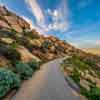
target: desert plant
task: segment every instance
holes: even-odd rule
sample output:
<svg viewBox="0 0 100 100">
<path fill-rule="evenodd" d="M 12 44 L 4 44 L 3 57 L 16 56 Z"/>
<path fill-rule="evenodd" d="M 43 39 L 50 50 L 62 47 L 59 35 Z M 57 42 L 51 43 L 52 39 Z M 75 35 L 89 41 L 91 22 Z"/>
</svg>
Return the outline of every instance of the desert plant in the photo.
<svg viewBox="0 0 100 100">
<path fill-rule="evenodd" d="M 17 75 L 11 71 L 7 69 L 1 68 L 0 69 L 0 98 L 1 98 L 7 94 L 11 89 L 16 88 L 16 89 L 20 87 L 21 81 Z"/>
<path fill-rule="evenodd" d="M 39 62 L 34 59 L 32 61 L 28 62 L 29 65 L 33 70 L 34 71 L 38 69 L 39 69 L 40 63 L 41 62 Z"/>
<path fill-rule="evenodd" d="M 88 98 L 88 100 L 100 100 L 100 88 L 95 87 L 97 86 L 92 86 L 88 92 L 85 88 L 81 87 L 81 94 L 82 94 Z"/>
<path fill-rule="evenodd" d="M 17 62 L 15 65 L 15 72 L 20 75 L 21 79 L 27 79 L 31 77 L 33 73 L 33 70 L 32 69 L 28 64 L 20 62 Z"/>
<path fill-rule="evenodd" d="M 23 45 L 31 51 L 33 50 L 33 45 L 32 45 L 27 37 L 23 36 L 24 37 L 16 37 L 16 42 L 21 45 Z"/>
<path fill-rule="evenodd" d="M 29 30 L 24 30 L 24 35 L 27 36 L 32 39 L 38 39 L 39 37 L 37 33 Z"/>
<path fill-rule="evenodd" d="M 44 52 L 48 50 L 53 44 L 53 42 L 49 40 L 45 40 L 42 44 L 42 48 Z"/>
<path fill-rule="evenodd" d="M 1 54 L 5 56 L 12 61 L 12 63 L 16 62 L 16 61 L 20 60 L 20 54 L 21 53 L 17 52 L 17 50 L 13 48 L 2 43 L 0 43 L 0 53 L 3 53 Z"/>
<path fill-rule="evenodd" d="M 18 32 L 12 27 L 11 30 L 12 33 L 15 34 Z"/>
<path fill-rule="evenodd" d="M 8 49 L 8 53 L 7 51 L 6 55 L 8 58 L 9 59 L 10 59 L 15 62 L 18 60 L 20 60 L 20 53 L 18 52 L 14 49 Z"/>
<path fill-rule="evenodd" d="M 15 49 L 18 47 L 18 43 L 14 41 L 11 45 L 12 48 Z"/>
<path fill-rule="evenodd" d="M 71 76 L 71 77 L 79 86 L 80 80 L 80 73 L 79 72 L 75 67 L 73 73 Z"/>
</svg>

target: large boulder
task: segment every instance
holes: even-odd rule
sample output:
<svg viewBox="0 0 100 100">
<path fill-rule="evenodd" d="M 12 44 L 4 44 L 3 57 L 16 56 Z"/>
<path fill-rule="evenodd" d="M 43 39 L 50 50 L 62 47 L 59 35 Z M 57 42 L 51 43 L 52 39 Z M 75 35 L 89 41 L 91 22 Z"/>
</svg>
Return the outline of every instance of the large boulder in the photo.
<svg viewBox="0 0 100 100">
<path fill-rule="evenodd" d="M 51 52 L 55 53 L 56 49 L 55 46 L 51 46 L 50 48 L 50 52 Z"/>
<path fill-rule="evenodd" d="M 17 22 L 17 18 L 12 16 L 4 16 L 5 20 L 11 25 L 16 24 L 14 25 L 19 24 Z"/>
<path fill-rule="evenodd" d="M 7 23 L 2 20 L 0 20 L 0 28 L 6 27 L 4 28 L 10 28 L 10 27 Z"/>
<path fill-rule="evenodd" d="M 28 62 L 32 60 L 33 59 L 34 59 L 39 62 L 42 61 L 37 57 L 35 56 L 31 53 L 23 46 L 19 46 L 15 49 L 21 54 L 21 60 L 24 62 Z"/>
<path fill-rule="evenodd" d="M 83 76 L 85 77 L 85 78 L 90 80 L 91 82 L 96 83 L 95 77 L 91 76 L 93 75 L 87 74 Z"/>
<path fill-rule="evenodd" d="M 13 23 L 11 26 L 15 31 L 19 32 L 23 32 L 22 28 L 17 24 L 14 25 Z"/>
<path fill-rule="evenodd" d="M 100 79 L 99 78 L 95 78 L 96 82 L 96 85 L 99 89 L 100 87 Z"/>
<path fill-rule="evenodd" d="M 39 39 L 35 39 L 31 40 L 30 38 L 30 42 L 33 46 L 40 47 L 42 46 L 41 40 Z"/>
<path fill-rule="evenodd" d="M 6 67 L 11 63 L 7 60 L 9 59 L 4 58 L 6 57 L 0 55 L 0 67 Z"/>
<path fill-rule="evenodd" d="M 18 16 L 17 17 L 17 21 L 21 28 L 22 27 L 24 29 L 30 29 L 30 24 L 25 20 Z"/>
<path fill-rule="evenodd" d="M 51 60 L 55 58 L 55 55 L 52 53 L 48 53 L 44 56 L 49 60 Z"/>
<path fill-rule="evenodd" d="M 3 16 L 8 14 L 6 13 L 8 13 L 6 8 L 4 6 L 0 6 L 0 15 L 4 15 Z"/>
<path fill-rule="evenodd" d="M 10 16 L 4 16 L 5 20 L 11 25 L 11 28 L 18 32 L 22 32 L 23 31 L 19 24 L 18 25 L 17 18 L 16 17 Z"/>
<path fill-rule="evenodd" d="M 14 42 L 14 40 L 10 38 L 1 38 L 1 41 L 7 44 L 10 44 Z"/>
<path fill-rule="evenodd" d="M 80 85 L 84 88 L 89 91 L 90 89 L 90 83 L 87 81 L 83 79 L 80 80 Z"/>
</svg>

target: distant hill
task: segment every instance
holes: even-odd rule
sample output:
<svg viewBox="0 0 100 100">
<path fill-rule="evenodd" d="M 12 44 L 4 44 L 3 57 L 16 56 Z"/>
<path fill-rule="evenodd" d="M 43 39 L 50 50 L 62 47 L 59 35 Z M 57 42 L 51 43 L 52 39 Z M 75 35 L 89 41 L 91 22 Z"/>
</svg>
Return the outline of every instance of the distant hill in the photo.
<svg viewBox="0 0 100 100">
<path fill-rule="evenodd" d="M 99 55 L 100 55 L 100 48 L 88 48 L 83 50 L 85 51 L 85 52 L 94 54 Z"/>
</svg>

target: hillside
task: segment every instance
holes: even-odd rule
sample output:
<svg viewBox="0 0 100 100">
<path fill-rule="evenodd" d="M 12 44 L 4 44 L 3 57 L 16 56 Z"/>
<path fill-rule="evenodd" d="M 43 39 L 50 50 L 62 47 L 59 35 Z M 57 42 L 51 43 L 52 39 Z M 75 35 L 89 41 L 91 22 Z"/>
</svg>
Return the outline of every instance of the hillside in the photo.
<svg viewBox="0 0 100 100">
<path fill-rule="evenodd" d="M 100 57 L 89 53 L 85 53 L 85 52 L 72 46 L 65 41 L 59 39 L 53 36 L 46 36 L 46 37 L 37 32 L 35 29 L 31 29 L 30 26 L 30 24 L 22 18 L 18 16 L 14 13 L 9 11 L 6 7 L 2 6 L 0 6 L 0 54 L 4 59 L 4 61 L 7 61 L 7 64 L 16 61 L 14 60 L 19 60 L 19 59 L 23 61 L 23 62 L 27 62 L 34 58 L 36 58 L 39 62 L 40 60 L 44 62 L 47 61 L 60 57 L 67 55 L 76 55 L 80 56 L 84 59 L 90 59 L 95 61 L 98 62 L 99 58 Z M 24 51 L 25 53 L 26 51 L 30 53 L 26 55 L 22 52 Z M 18 49 L 21 48 L 20 50 Z M 14 56 L 11 56 L 12 55 Z M 19 57 L 20 56 L 22 57 Z"/>
<path fill-rule="evenodd" d="M 62 41 L 52 36 L 47 37 L 43 37 L 45 36 L 39 34 L 35 29 L 31 29 L 29 24 L 24 20 L 20 17 L 13 13 L 9 11 L 4 7 L 0 7 L 0 46 L 3 48 L 1 49 L 0 48 L 0 53 L 1 55 L 6 57 L 9 61 L 9 57 L 6 56 L 9 54 L 6 54 L 8 50 L 6 49 L 15 49 L 17 53 L 18 51 L 17 47 L 18 49 L 21 45 L 24 49 L 25 47 L 32 55 L 33 53 L 35 57 L 36 56 L 45 61 L 48 60 L 50 60 L 57 57 L 63 56 L 68 50 L 66 50 L 68 47 L 70 51 L 72 47 L 70 48 L 69 48 L 70 46 Z M 3 49 L 5 48 L 5 52 L 2 49 Z"/>
<path fill-rule="evenodd" d="M 9 11 L 4 7 L 0 7 L 0 46 L 4 48 L 0 49 L 0 51 L 1 55 L 6 57 L 9 61 L 9 58 L 6 53 L 7 52 L 9 51 L 6 49 L 12 49 L 17 50 L 15 51 L 19 53 L 17 47 L 18 49 L 21 45 L 24 49 L 25 47 L 29 52 L 35 56 L 39 57 L 41 60 L 46 61 L 59 57 L 64 56 L 65 54 L 69 54 L 71 53 L 72 55 L 73 51 L 76 51 L 73 53 L 80 51 L 77 49 L 74 50 L 74 48 L 75 47 L 73 47 L 64 41 L 58 39 L 58 38 L 51 36 L 46 37 L 42 35 L 39 34 L 35 29 L 31 29 L 29 24 L 24 20 L 20 17 L 13 13 Z M 2 49 L 4 49 L 5 47 L 5 53 Z"/>
</svg>

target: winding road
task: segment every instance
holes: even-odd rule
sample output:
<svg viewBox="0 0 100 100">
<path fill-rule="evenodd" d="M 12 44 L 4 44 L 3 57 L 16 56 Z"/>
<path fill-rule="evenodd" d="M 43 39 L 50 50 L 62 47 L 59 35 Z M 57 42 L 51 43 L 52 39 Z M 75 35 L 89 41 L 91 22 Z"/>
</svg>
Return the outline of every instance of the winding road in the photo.
<svg viewBox="0 0 100 100">
<path fill-rule="evenodd" d="M 60 64 L 62 61 L 62 59 L 58 59 L 51 61 L 43 65 L 42 66 L 40 70 L 34 74 L 32 78 L 27 81 L 23 83 L 21 87 L 17 93 L 12 99 L 13 100 L 81 100 L 79 96 L 75 93 L 75 91 L 71 88 L 70 87 L 66 81 L 65 81 L 63 73 L 60 70 Z"/>
</svg>

